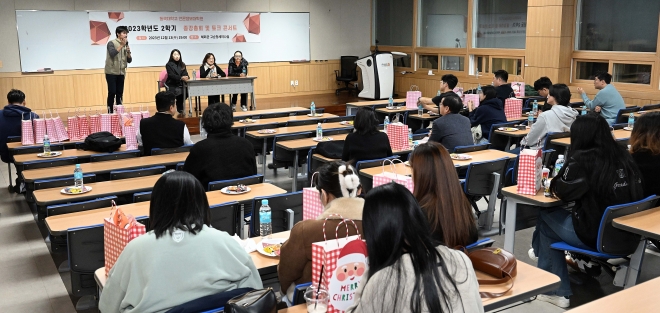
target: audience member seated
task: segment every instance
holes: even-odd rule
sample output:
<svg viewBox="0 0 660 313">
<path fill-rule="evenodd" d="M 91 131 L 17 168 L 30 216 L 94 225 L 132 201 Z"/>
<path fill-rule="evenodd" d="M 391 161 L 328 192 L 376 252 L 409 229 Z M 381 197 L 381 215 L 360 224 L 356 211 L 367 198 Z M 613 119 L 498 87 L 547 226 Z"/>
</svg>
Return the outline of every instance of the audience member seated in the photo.
<svg viewBox="0 0 660 313">
<path fill-rule="evenodd" d="M 456 146 L 473 145 L 474 143 L 472 136 L 469 118 L 458 114 L 464 106 L 461 100 L 458 96 L 448 96 L 443 98 L 440 104 L 439 113 L 442 116 L 434 121 L 432 125 L 432 129 L 429 141 L 437 142 L 443 145 L 448 151 L 453 151 Z"/>
<path fill-rule="evenodd" d="M 540 210 L 532 241 L 532 248 L 529 252 L 530 258 L 535 259 L 538 255 L 538 267 L 559 276 L 561 283 L 556 291 L 538 296 L 537 300 L 548 302 L 566 309 L 571 304 L 568 297 L 572 294 L 564 252 L 550 248 L 551 243 L 562 241 L 574 247 L 596 250 L 600 222 L 605 210 L 609 206 L 637 201 L 643 199 L 643 190 L 641 182 L 641 175 L 631 155 L 624 148 L 617 144 L 611 133 L 609 125 L 603 117 L 594 114 L 580 116 L 571 127 L 571 156 L 551 183 L 550 190 L 557 197 L 566 202 L 576 202 L 570 212 L 563 207 L 551 208 Z"/>
<path fill-rule="evenodd" d="M 175 102 L 176 96 L 170 92 L 158 92 L 155 97 L 157 112 L 154 116 L 141 120 L 137 136 L 138 145 L 143 146 L 143 155 L 151 155 L 151 149 L 156 148 L 174 148 L 183 146 L 193 144 L 187 127 L 184 122 L 173 118 L 177 113 Z"/>
<path fill-rule="evenodd" d="M 192 148 L 185 162 L 183 170 L 193 174 L 205 187 L 212 181 L 233 179 L 250 176 L 257 174 L 257 168 L 253 146 L 247 139 L 235 135 L 230 131 L 233 124 L 233 110 L 225 103 L 215 103 L 208 106 L 203 112 L 202 121 L 204 129 L 209 133 L 207 138 L 196 143 Z"/>
<path fill-rule="evenodd" d="M 550 89 L 547 102 L 552 106 L 551 110 L 541 113 L 533 124 L 528 134 L 521 141 L 521 146 L 526 146 L 535 149 L 541 148 L 548 133 L 553 132 L 568 132 L 579 113 L 569 106 L 571 94 L 569 88 L 564 84 L 555 84 Z"/>
<path fill-rule="evenodd" d="M 497 98 L 501 100 L 503 104 L 507 98 L 513 97 L 514 93 L 510 83 L 507 83 L 509 74 L 506 70 L 501 69 L 494 72 L 494 76 L 492 81 L 492 85 L 496 87 L 497 94 Z"/>
<path fill-rule="evenodd" d="M 354 164 L 359 161 L 376 159 L 388 157 L 393 155 L 387 134 L 383 133 L 378 130 L 378 121 L 372 108 L 363 107 L 358 109 L 354 121 L 354 132 L 348 134 L 345 140 L 342 155 L 342 160 Z"/>
<path fill-rule="evenodd" d="M 591 111 L 600 113 L 608 122 L 611 126 L 615 122 L 617 115 L 620 110 L 625 108 L 625 103 L 622 97 L 616 88 L 611 83 L 612 76 L 608 73 L 604 72 L 596 75 L 594 79 L 594 85 L 595 89 L 599 90 L 593 100 L 590 100 L 583 89 L 584 88 L 578 87 L 577 90 L 581 96 L 585 105 Z"/>
<path fill-rule="evenodd" d="M 248 253 L 228 233 L 211 228 L 209 206 L 205 191 L 201 183 L 190 174 L 182 171 L 177 171 L 163 176 L 155 183 L 150 205 L 150 223 L 152 230 L 130 242 L 125 248 L 111 270 L 99 301 L 99 308 L 102 313 L 117 312 L 164 312 L 173 307 L 198 298 L 239 288 L 263 288 L 259 273 Z"/>
<path fill-rule="evenodd" d="M 414 187 L 414 195 L 427 216 L 433 239 L 449 247 L 466 246 L 478 241 L 478 232 L 470 204 L 462 190 L 454 165 L 448 152 L 444 147 L 436 143 L 420 144 L 413 152 L 410 159 Z"/>
<path fill-rule="evenodd" d="M 355 295 L 355 302 L 346 312 L 356 313 L 368 312 L 484 312 L 479 292 L 478 282 L 471 262 L 465 254 L 433 241 L 431 234 L 431 228 L 424 213 L 411 193 L 402 185 L 394 183 L 373 188 L 366 196 L 363 214 L 364 237 L 366 241 L 369 260 L 369 266 Z"/>
<path fill-rule="evenodd" d="M 553 85 L 551 80 L 547 77 L 546 78 L 545 76 L 540 78 L 534 82 L 534 88 L 538 93 L 540 97 L 543 97 L 547 99 L 543 100 L 541 100 L 546 102 L 541 106 L 538 107 L 542 111 L 547 111 L 551 109 L 552 105 L 548 104 L 547 101 L 548 94 L 551 87 Z"/>
<path fill-rule="evenodd" d="M 504 110 L 503 102 L 497 98 L 496 88 L 492 86 L 486 86 L 482 87 L 482 94 L 479 95 L 479 106 L 475 108 L 472 101 L 468 102 L 469 117 L 472 127 L 481 126 L 482 137 L 478 143 L 483 144 L 488 143 L 491 126 L 494 124 L 502 123 L 506 123 L 507 119 Z"/>
<path fill-rule="evenodd" d="M 31 111 L 26 105 L 25 95 L 21 90 L 12 89 L 7 95 L 8 104 L 0 111 L 0 157 L 3 163 L 11 163 L 13 160 L 7 146 L 7 138 L 11 136 L 22 136 L 22 130 L 21 120 L 24 119 L 28 120 L 40 117 Z"/>
<path fill-rule="evenodd" d="M 278 266 L 278 274 L 282 292 L 286 294 L 288 299 L 292 299 L 296 284 L 309 283 L 312 279 L 312 243 L 324 241 L 324 233 L 323 228 L 325 224 L 327 239 L 335 239 L 335 230 L 342 218 L 353 220 L 357 226 L 359 233 L 364 235 L 361 221 L 364 202 L 362 198 L 357 197 L 359 187 L 359 179 L 355 170 L 352 166 L 342 161 L 335 161 L 324 165 L 318 169 L 318 173 L 313 178 L 313 182 L 319 192 L 320 199 L 325 208 L 323 213 L 315 220 L 304 220 L 294 225 L 289 238 L 282 246 L 280 252 L 280 262 Z M 341 226 L 338 230 L 338 238 L 346 237 L 346 227 Z M 355 228 L 349 221 L 348 230 L 349 235 L 357 235 Z"/>
<path fill-rule="evenodd" d="M 643 183 L 645 196 L 656 195 L 660 195 L 660 112 L 649 112 L 641 116 L 635 123 L 629 140 L 630 146 L 630 151 L 643 177 L 642 183 Z"/>
<path fill-rule="evenodd" d="M 455 75 L 451 74 L 446 74 L 441 77 L 439 86 L 439 90 L 440 94 L 432 98 L 426 97 L 421 97 L 417 100 L 421 103 L 425 110 L 427 110 L 437 114 L 439 111 L 439 107 L 441 102 L 444 97 L 452 95 L 456 95 L 453 90 L 458 83 L 458 79 Z"/>
</svg>

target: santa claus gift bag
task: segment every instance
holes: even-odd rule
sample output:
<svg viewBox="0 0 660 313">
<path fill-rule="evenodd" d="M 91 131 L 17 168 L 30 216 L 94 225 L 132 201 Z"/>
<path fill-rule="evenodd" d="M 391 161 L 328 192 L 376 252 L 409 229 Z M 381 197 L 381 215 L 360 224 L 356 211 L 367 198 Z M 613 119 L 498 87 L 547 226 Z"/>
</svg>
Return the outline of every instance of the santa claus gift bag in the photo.
<svg viewBox="0 0 660 313">
<path fill-rule="evenodd" d="M 146 118 L 150 117 L 150 113 L 148 109 L 148 106 L 145 106 L 144 110 L 141 111 L 141 114 L 143 119 Z"/>
<path fill-rule="evenodd" d="M 525 83 L 523 82 L 512 82 L 511 85 L 512 88 L 516 97 L 524 97 L 525 95 Z"/>
<path fill-rule="evenodd" d="M 542 175 L 542 151 L 539 149 L 523 149 L 519 155 L 517 183 L 517 194 L 535 195 L 541 187 Z"/>
<path fill-rule="evenodd" d="M 312 183 L 310 187 L 303 188 L 303 220 L 315 219 L 323 213 L 324 207 L 321 201 L 320 197 L 320 193 L 316 187 L 314 187 L 314 178 L 319 172 L 314 172 L 311 179 Z"/>
<path fill-rule="evenodd" d="M 312 244 L 312 284 L 320 287 L 328 291 L 329 301 L 327 312 L 337 313 L 344 312 L 354 303 L 355 293 L 358 288 L 363 281 L 363 276 L 368 268 L 367 255 L 367 248 L 365 243 L 359 235 L 342 238 L 327 240 L 325 232 L 325 222 L 323 227 L 324 235 L 324 241 L 318 242 Z M 347 220 L 342 218 L 335 231 L 337 236 L 337 231 L 342 224 L 346 225 L 348 235 L 348 223 L 352 223 L 357 232 L 357 227 L 352 220 Z"/>
<path fill-rule="evenodd" d="M 409 150 L 408 126 L 400 122 L 396 122 L 388 125 L 387 128 L 387 133 L 391 148 L 394 152 L 395 151 Z"/>
<path fill-rule="evenodd" d="M 146 226 L 136 221 L 134 217 L 130 215 L 126 215 L 121 209 L 117 207 L 114 201 L 112 201 L 112 208 L 110 217 L 104 219 L 104 247 L 105 269 L 106 278 L 126 245 L 135 238 L 146 233 Z"/>
<path fill-rule="evenodd" d="M 411 85 L 410 89 L 406 94 L 406 108 L 410 108 L 413 109 L 418 108 L 418 100 L 422 95 L 422 94 L 417 85 Z"/>
<path fill-rule="evenodd" d="M 133 121 L 134 126 L 139 130 L 140 124 L 140 122 L 142 118 L 142 114 L 139 110 L 135 111 L 136 110 L 131 110 L 130 115 Z"/>
<path fill-rule="evenodd" d="M 397 170 L 396 166 L 404 166 L 406 171 L 410 172 L 410 168 L 405 166 L 401 160 L 396 159 L 392 160 L 384 160 L 382 166 L 383 172 L 373 176 L 373 187 L 384 185 L 389 183 L 394 182 L 398 183 L 404 186 L 413 193 L 414 190 L 414 184 L 411 176 L 398 174 L 401 172 Z M 396 165 L 397 160 L 400 165 Z M 388 168 L 387 163 L 390 163 Z"/>
<path fill-rule="evenodd" d="M 24 115 L 25 113 L 22 114 L 21 129 L 21 144 L 24 145 L 33 145 L 35 144 L 34 135 L 34 131 L 32 118 L 32 114 L 29 112 L 27 113 L 29 118 L 29 119 L 25 120 Z"/>
<path fill-rule="evenodd" d="M 510 98 L 509 98 L 505 100 L 504 106 L 505 116 L 509 119 L 516 118 L 520 118 L 522 115 L 522 99 Z"/>
<path fill-rule="evenodd" d="M 126 145 L 126 150 L 137 150 L 138 146 L 136 134 L 137 134 L 137 129 L 133 123 L 133 119 L 131 119 L 127 113 L 121 115 L 124 117 L 123 122 L 123 133 L 125 137 Z"/>
<path fill-rule="evenodd" d="M 83 109 L 82 115 L 78 115 L 77 118 L 78 125 L 79 127 L 78 132 L 80 140 L 84 140 L 88 136 L 90 135 L 90 124 L 89 120 Z"/>
<path fill-rule="evenodd" d="M 479 94 L 466 94 L 464 95 L 463 104 L 466 105 L 471 101 L 473 104 L 475 109 L 476 108 L 479 106 L 480 101 Z"/>
</svg>

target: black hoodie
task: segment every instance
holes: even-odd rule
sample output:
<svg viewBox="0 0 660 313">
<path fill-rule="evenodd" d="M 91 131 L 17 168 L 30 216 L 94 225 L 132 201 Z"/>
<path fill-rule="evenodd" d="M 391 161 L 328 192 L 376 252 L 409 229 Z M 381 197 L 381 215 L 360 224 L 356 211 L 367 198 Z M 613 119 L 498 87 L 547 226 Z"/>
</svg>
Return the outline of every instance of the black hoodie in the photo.
<svg viewBox="0 0 660 313">
<path fill-rule="evenodd" d="M 39 118 L 37 114 L 31 112 L 31 110 L 25 106 L 9 104 L 5 106 L 3 110 L 0 110 L 0 157 L 3 162 L 8 163 L 12 161 L 7 146 L 7 137 L 12 136 L 21 136 L 21 118 L 30 119 L 30 114 L 34 120 L 34 118 Z"/>
<path fill-rule="evenodd" d="M 476 109 L 469 113 L 470 123 L 471 121 L 471 128 L 481 124 L 483 138 L 489 139 L 489 133 L 493 124 L 506 123 L 507 119 L 503 109 L 502 101 L 498 97 L 482 101 Z"/>
<path fill-rule="evenodd" d="M 232 76 L 237 77 L 244 72 L 243 71 L 244 69 L 247 76 L 247 73 L 248 62 L 246 59 L 242 58 L 240 64 L 236 65 L 234 56 L 233 58 L 232 56 L 228 63 L 228 76 Z"/>
</svg>

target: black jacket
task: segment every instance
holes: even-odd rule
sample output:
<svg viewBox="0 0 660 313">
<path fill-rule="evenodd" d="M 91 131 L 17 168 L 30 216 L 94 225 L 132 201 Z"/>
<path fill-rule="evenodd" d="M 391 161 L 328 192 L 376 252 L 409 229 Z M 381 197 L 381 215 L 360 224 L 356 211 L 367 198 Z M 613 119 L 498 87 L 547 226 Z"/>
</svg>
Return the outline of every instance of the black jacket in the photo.
<svg viewBox="0 0 660 313">
<path fill-rule="evenodd" d="M 372 134 L 366 134 L 364 135 L 356 133 L 351 133 L 346 137 L 342 154 L 342 161 L 351 161 L 353 165 L 359 161 L 378 159 L 392 156 L 393 154 L 387 134 L 378 131 Z"/>
<path fill-rule="evenodd" d="M 234 56 L 229 60 L 228 65 L 228 76 L 232 76 L 236 77 L 240 76 L 241 73 L 242 75 L 244 68 L 245 70 L 246 76 L 248 72 L 247 66 L 248 68 L 248 62 L 247 60 L 243 58 L 240 63 L 239 65 L 236 65 Z"/>
<path fill-rule="evenodd" d="M 506 99 L 511 97 L 512 96 L 514 92 L 510 84 L 507 83 L 496 87 L 497 98 L 501 100 L 503 104 L 504 103 Z"/>
<path fill-rule="evenodd" d="M 503 105 L 501 99 L 493 98 L 480 103 L 476 109 L 469 113 L 470 122 L 472 127 L 480 125 L 482 130 L 483 138 L 489 139 L 489 133 L 493 124 L 506 123 L 507 119 L 503 109 Z"/>
<path fill-rule="evenodd" d="M 22 136 L 22 128 L 21 121 L 23 118 L 27 120 L 31 117 L 34 119 L 40 117 L 36 114 L 31 112 L 30 108 L 20 105 L 7 104 L 0 112 L 0 157 L 3 162 L 8 163 L 12 162 L 13 160 L 9 152 L 7 145 L 7 137 Z"/>
<path fill-rule="evenodd" d="M 203 63 L 200 67 L 200 78 L 203 78 L 210 77 L 209 75 L 213 67 L 210 67 L 207 69 L 206 70 Z M 227 76 L 225 72 L 219 67 L 218 68 L 217 64 L 213 64 L 216 69 L 216 73 L 217 73 L 219 77 L 225 77 Z"/>
<path fill-rule="evenodd" d="M 186 76 L 190 76 L 187 71 L 185 64 L 178 64 L 174 62 L 167 62 L 166 67 L 168 77 L 165 83 L 168 87 L 170 92 L 171 92 L 178 96 L 182 94 L 182 90 L 183 84 L 181 77 Z"/>
<path fill-rule="evenodd" d="M 660 155 L 653 155 L 648 149 L 642 149 L 633 153 L 632 156 L 642 175 L 642 181 L 644 189 L 644 196 L 646 197 L 652 195 L 660 195 Z"/>
<path fill-rule="evenodd" d="M 142 138 L 144 153 L 147 156 L 151 155 L 151 149 L 156 148 L 174 148 L 184 146 L 184 132 L 185 124 L 184 122 L 173 118 L 171 115 L 163 113 L 156 113 L 151 117 L 141 120 L 140 125 L 140 134 Z"/>
<path fill-rule="evenodd" d="M 635 183 L 638 191 L 642 189 L 640 177 L 626 177 L 618 171 L 609 173 L 617 178 L 612 190 L 606 194 L 599 194 L 598 189 L 598 178 L 604 165 L 594 150 L 576 151 L 552 181 L 551 186 L 555 191 L 556 196 L 565 202 L 576 201 L 572 211 L 573 228 L 578 237 L 583 243 L 592 248 L 596 248 L 600 223 L 605 210 L 609 206 L 628 203 L 643 199 L 642 194 L 635 195 L 631 187 Z M 581 160 L 597 160 L 590 162 Z"/>
<path fill-rule="evenodd" d="M 184 171 L 191 173 L 207 188 L 209 182 L 221 180 L 225 180 L 245 177 L 257 174 L 257 168 L 254 149 L 252 144 L 246 139 L 232 134 L 230 130 L 208 134 L 207 138 L 198 142 L 192 147 L 184 165 Z"/>
</svg>

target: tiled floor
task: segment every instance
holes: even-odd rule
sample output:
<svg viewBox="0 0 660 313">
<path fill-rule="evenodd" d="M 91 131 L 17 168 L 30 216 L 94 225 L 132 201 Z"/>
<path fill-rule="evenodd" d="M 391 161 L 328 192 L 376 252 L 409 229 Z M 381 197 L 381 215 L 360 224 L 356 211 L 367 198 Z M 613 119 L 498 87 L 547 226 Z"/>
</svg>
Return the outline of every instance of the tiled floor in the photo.
<svg viewBox="0 0 660 313">
<path fill-rule="evenodd" d="M 9 194 L 7 190 L 8 183 L 7 166 L 0 162 L 0 313 L 27 312 L 75 312 L 74 303 L 79 299 L 70 295 L 70 278 L 68 272 L 58 273 L 57 265 L 67 258 L 63 255 L 51 255 L 44 240 L 45 230 L 38 227 L 22 195 Z M 620 290 L 612 285 L 612 279 L 604 274 L 597 279 L 587 278 L 582 286 L 573 285 L 575 295 L 571 299 L 573 307 Z M 525 312 L 546 313 L 563 312 L 564 310 L 547 303 L 533 301 L 528 303 L 521 303 L 495 312 L 521 313 Z M 534 264 L 527 256 L 533 229 L 517 231 L 515 253 L 519 261 Z M 658 276 L 660 272 L 658 265 L 660 261 L 656 253 L 650 252 L 646 256 L 640 282 Z M 282 169 L 274 173 L 273 169 L 267 171 L 266 179 L 289 191 L 292 183 L 287 170 Z M 503 243 L 503 236 L 490 236 L 496 241 L 495 245 L 501 247 Z M 78 312 L 85 313 L 97 312 L 96 308 Z M 481 201 L 480 206 L 486 206 L 485 202 Z M 193 136 L 193 140 L 199 140 L 198 136 Z M 304 184 L 302 177 L 299 184 Z"/>
</svg>

